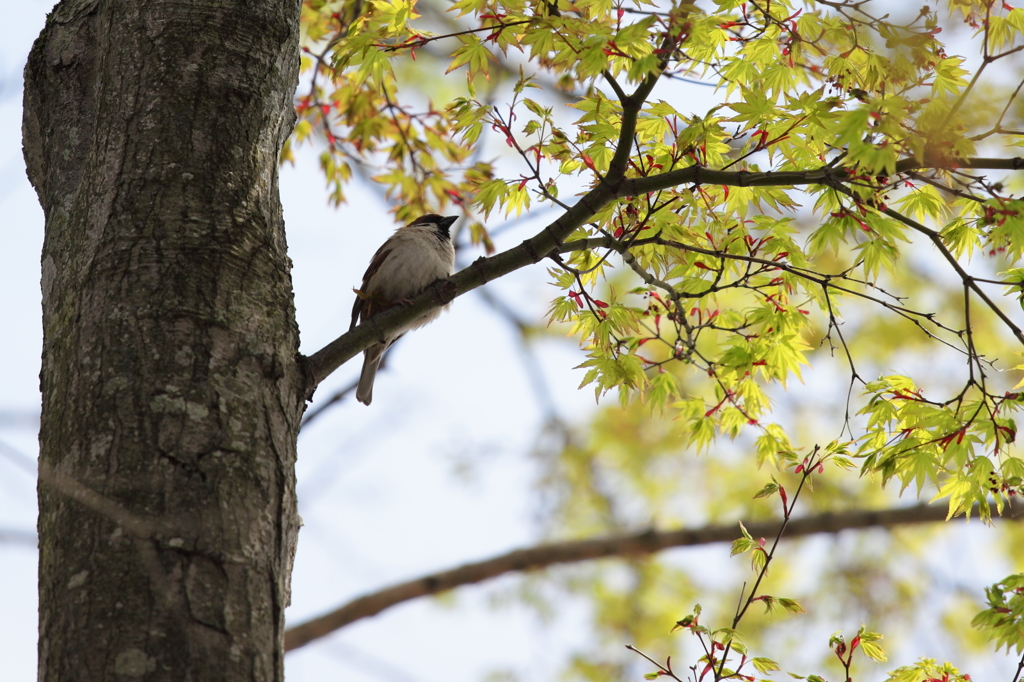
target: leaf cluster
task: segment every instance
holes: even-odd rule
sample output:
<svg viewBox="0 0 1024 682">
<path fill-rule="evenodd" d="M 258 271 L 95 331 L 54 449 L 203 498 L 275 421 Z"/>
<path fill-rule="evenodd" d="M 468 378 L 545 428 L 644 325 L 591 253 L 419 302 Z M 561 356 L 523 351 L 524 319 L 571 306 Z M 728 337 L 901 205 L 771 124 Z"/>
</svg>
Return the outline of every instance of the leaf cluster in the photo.
<svg viewBox="0 0 1024 682">
<path fill-rule="evenodd" d="M 1016 154 L 1023 135 L 1022 81 L 1007 81 L 1024 49 L 1024 10 L 981 0 L 954 0 L 900 16 L 873 16 L 867 3 L 851 1 L 725 0 L 697 4 L 683 0 L 460 0 L 448 6 L 426 0 L 305 0 L 303 82 L 297 101 L 299 120 L 290 144 L 322 142 L 320 161 L 333 201 L 344 201 L 346 183 L 357 174 L 379 185 L 401 223 L 426 212 L 458 211 L 468 219 L 470 242 L 494 250 L 492 221 L 550 212 L 558 216 L 541 231 L 548 246 L 530 257 L 545 262 L 554 291 L 547 318 L 581 345 L 581 387 L 620 398 L 616 418 L 594 428 L 595 442 L 566 442 L 546 473 L 557 482 L 552 516 L 566 533 L 627 526 L 647 514 L 678 514 L 677 456 L 686 449 L 708 451 L 730 438 L 748 447 L 754 461 L 793 475 L 809 429 L 785 420 L 778 404 L 805 377 L 813 359 L 849 377 L 829 389 L 847 397 L 844 415 L 811 436 L 836 443 L 828 455 L 843 468 L 859 462 L 865 491 L 874 480 L 948 500 L 950 516 L 998 508 L 1024 492 L 1024 466 L 1015 437 L 1021 395 L 1002 372 L 1024 343 L 1018 317 L 1004 305 L 1024 300 L 1024 214 Z M 628 628 L 630 604 L 623 591 L 604 593 L 607 620 Z M 871 655 L 874 640 L 864 630 L 848 645 L 837 641 L 832 649 L 847 668 L 855 647 Z M 751 475 L 709 506 L 711 515 L 758 489 Z M 768 554 L 756 539 L 743 536 L 733 551 L 750 552 L 755 570 L 766 570 Z M 931 357 L 924 370 L 894 371 L 900 349 Z M 970 54 L 956 54 L 941 38 L 966 24 Z M 657 583 L 664 567 L 638 563 L 630 577 L 638 584 Z M 900 681 L 940 670 L 930 661 L 892 673 Z M 716 86 L 714 104 L 695 105 L 694 82 Z M 656 428 L 632 411 L 637 408 L 665 419 Z M 708 645 L 733 646 L 707 630 Z M 744 508 L 766 513 L 765 498 Z M 765 608 L 789 607 L 772 596 Z M 1010 647 L 1004 628 L 992 636 Z"/>
</svg>

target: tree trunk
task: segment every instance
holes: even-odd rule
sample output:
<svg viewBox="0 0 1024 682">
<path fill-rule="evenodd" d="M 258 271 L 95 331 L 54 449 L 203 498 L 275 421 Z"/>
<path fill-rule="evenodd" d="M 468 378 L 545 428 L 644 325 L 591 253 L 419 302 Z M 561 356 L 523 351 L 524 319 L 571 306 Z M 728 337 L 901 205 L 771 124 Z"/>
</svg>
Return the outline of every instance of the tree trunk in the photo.
<svg viewBox="0 0 1024 682">
<path fill-rule="evenodd" d="M 52 12 L 30 55 L 25 74 L 24 150 L 29 174 L 47 218 L 42 268 L 44 342 L 39 500 L 39 680 L 280 680 L 283 675 L 282 633 L 298 525 L 294 486 L 295 439 L 303 406 L 298 344 L 276 169 L 279 150 L 293 123 L 292 99 L 298 75 L 299 0 L 64 0 Z"/>
</svg>

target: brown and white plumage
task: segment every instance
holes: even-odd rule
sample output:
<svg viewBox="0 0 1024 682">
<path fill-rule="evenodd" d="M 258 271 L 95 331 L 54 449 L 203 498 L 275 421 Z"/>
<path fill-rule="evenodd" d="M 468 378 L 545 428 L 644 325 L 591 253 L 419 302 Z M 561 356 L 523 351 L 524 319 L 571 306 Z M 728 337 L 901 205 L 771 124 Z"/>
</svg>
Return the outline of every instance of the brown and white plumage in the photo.
<svg viewBox="0 0 1024 682">
<path fill-rule="evenodd" d="M 415 296 L 436 280 L 450 276 L 454 270 L 455 254 L 449 231 L 457 216 L 444 217 L 434 214 L 427 214 L 398 229 L 376 252 L 364 276 L 353 307 L 351 328 L 381 311 Z M 371 403 L 373 385 L 377 369 L 384 353 L 396 340 L 408 331 L 424 326 L 438 317 L 449 305 L 432 310 L 401 328 L 390 333 L 364 351 L 364 362 L 356 393 L 357 400 L 367 405 Z"/>
</svg>

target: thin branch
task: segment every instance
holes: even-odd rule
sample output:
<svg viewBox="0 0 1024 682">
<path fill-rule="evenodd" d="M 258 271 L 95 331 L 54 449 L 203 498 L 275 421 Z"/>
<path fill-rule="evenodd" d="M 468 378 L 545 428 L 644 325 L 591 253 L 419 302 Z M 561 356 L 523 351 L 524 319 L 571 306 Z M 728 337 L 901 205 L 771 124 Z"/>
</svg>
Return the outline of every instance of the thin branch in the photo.
<svg viewBox="0 0 1024 682">
<path fill-rule="evenodd" d="M 620 252 L 625 262 L 630 265 L 645 282 L 674 291 L 673 298 L 699 298 L 713 291 L 681 294 L 668 284 L 642 274 L 630 261 L 632 257 L 627 248 L 634 245 L 656 244 L 684 251 L 706 255 L 712 257 L 762 265 L 777 270 L 787 272 L 819 286 L 826 292 L 832 290 L 873 302 L 911 322 L 930 338 L 960 352 L 964 351 L 941 338 L 924 327 L 922 320 L 926 320 L 939 329 L 953 333 L 959 333 L 934 319 L 933 314 L 913 310 L 837 283 L 841 281 L 849 281 L 867 285 L 887 295 L 892 296 L 875 285 L 850 278 L 845 273 L 825 274 L 805 268 L 796 267 L 782 261 L 776 261 L 743 254 L 734 254 L 718 249 L 707 249 L 656 237 L 637 239 L 627 245 L 609 237 L 593 237 L 564 243 L 559 250 L 563 252 L 579 251 L 595 248 L 610 248 Z M 830 319 L 834 319 L 834 313 L 830 310 Z"/>
<path fill-rule="evenodd" d="M 613 157 L 609 163 L 607 174 L 607 182 L 618 183 L 625 175 L 633 148 L 633 141 L 639 113 L 667 66 L 670 54 L 684 37 L 681 28 L 694 8 L 692 4 L 682 12 L 676 25 L 670 24 L 662 39 L 660 50 L 663 56 L 660 60 L 657 69 L 648 74 L 632 94 L 626 98 L 622 96 L 623 91 L 609 73 L 605 71 L 605 76 L 619 97 L 622 108 L 622 115 L 619 136 Z"/>
<path fill-rule="evenodd" d="M 313 421 L 321 416 L 332 407 L 340 402 L 357 388 L 358 379 L 337 390 L 324 401 L 306 412 L 300 424 L 300 433 Z M 387 368 L 388 360 L 391 357 L 395 347 L 403 341 L 405 337 L 401 337 L 393 343 L 382 357 L 378 366 L 378 375 Z"/>
<path fill-rule="evenodd" d="M 825 166 L 815 169 L 796 171 L 771 171 L 761 172 L 716 170 L 697 165 L 646 177 L 627 179 L 617 189 L 616 198 L 636 196 L 685 184 L 757 187 L 822 185 L 833 186 L 849 180 L 858 173 L 850 169 Z M 956 166 L 961 169 L 1018 170 L 1024 168 L 1024 157 L 1002 158 L 974 158 L 957 161 Z M 897 163 L 896 174 L 927 168 L 940 168 L 950 165 L 938 159 L 922 159 L 906 158 Z"/>
<path fill-rule="evenodd" d="M 694 165 L 653 176 L 601 182 L 581 197 L 579 201 L 533 237 L 512 248 L 488 258 L 482 258 L 446 280 L 439 280 L 411 300 L 408 305 L 395 306 L 373 317 L 307 358 L 302 358 L 306 379 L 305 398 L 311 397 L 319 383 L 344 363 L 391 331 L 412 321 L 431 309 L 444 305 L 467 292 L 521 268 L 541 261 L 558 248 L 563 240 L 589 220 L 606 205 L 615 199 L 642 195 L 683 184 L 753 187 L 823 185 L 845 190 L 841 183 L 849 179 L 855 172 L 842 168 L 823 167 L 806 171 L 759 172 L 715 170 Z M 957 161 L 958 168 L 1017 170 L 1024 168 L 1024 158 L 976 158 Z M 937 160 L 910 158 L 897 163 L 897 173 L 923 168 L 945 166 Z M 979 288 L 975 292 L 992 307 L 991 301 Z M 1015 333 L 1024 341 L 1024 334 Z"/>
<path fill-rule="evenodd" d="M 916 172 L 910 172 L 907 175 L 917 181 L 923 182 L 955 196 L 972 201 L 984 203 L 985 199 L 971 194 L 967 192 L 946 185 L 932 178 Z"/>
<path fill-rule="evenodd" d="M 761 599 L 762 595 L 757 595 L 758 589 L 768 572 L 782 538 L 792 519 L 792 513 L 803 490 L 815 469 L 821 466 L 827 457 L 821 455 L 819 446 L 815 445 L 811 454 L 803 460 L 801 478 L 792 498 L 787 501 L 784 489 L 780 486 L 778 490 L 781 496 L 784 517 L 775 535 L 770 549 L 765 553 L 763 535 L 759 547 L 753 548 L 753 552 L 764 552 L 764 560 L 748 593 L 745 582 L 740 592 L 740 602 L 737 607 L 731 626 L 735 630 L 754 601 Z M 730 638 L 721 653 L 714 677 L 716 682 L 724 678 L 725 667 L 734 643 Z M 711 653 L 708 657 L 709 663 L 713 665 L 716 657 Z M 746 660 L 746 656 L 734 672 L 738 673 Z"/>
<path fill-rule="evenodd" d="M 605 70 L 602 75 L 611 87 L 620 101 L 625 100 L 628 96 L 613 76 L 609 71 Z"/>
<path fill-rule="evenodd" d="M 978 284 L 972 276 L 968 274 L 942 241 L 940 233 L 892 209 L 872 206 L 875 210 L 896 220 L 928 237 L 935 247 L 960 278 L 965 287 L 969 287 L 1006 326 L 1020 343 L 1024 344 L 1024 332 L 988 295 Z M 841 185 L 834 188 L 838 191 L 857 200 L 856 196 L 847 188 Z"/>
<path fill-rule="evenodd" d="M 417 49 L 430 43 L 449 38 L 479 33 L 500 31 L 506 28 L 529 24 L 539 21 L 537 17 L 509 22 L 498 21 L 497 24 L 461 30 L 439 35 L 427 36 L 417 35 L 402 43 L 392 44 L 378 43 L 373 46 L 377 49 L 388 52 L 393 52 L 404 49 Z"/>
<path fill-rule="evenodd" d="M 319 417 L 330 408 L 344 399 L 347 395 L 355 390 L 359 381 L 349 383 L 349 384 L 333 393 L 328 399 L 307 412 L 302 419 L 300 426 L 300 431 L 305 428 L 313 421 Z"/>
<path fill-rule="evenodd" d="M 461 586 L 476 583 L 513 572 L 533 571 L 564 563 L 572 563 L 603 558 L 645 556 L 670 548 L 734 541 L 738 532 L 734 524 L 665 531 L 648 530 L 638 533 L 548 544 L 512 551 L 489 559 L 407 581 L 357 598 L 324 615 L 291 627 L 285 632 L 285 650 L 291 651 L 358 620 L 378 614 L 391 607 L 416 598 L 445 592 Z M 944 506 L 918 505 L 906 508 L 868 511 L 862 510 L 828 513 L 790 520 L 786 536 L 793 537 L 822 533 L 837 533 L 843 530 L 938 522 L 944 521 L 949 510 Z M 782 520 L 745 523 L 748 532 L 755 537 L 769 537 L 778 533 Z M 992 503 L 991 508 L 993 518 L 997 518 L 998 512 Z"/>
</svg>

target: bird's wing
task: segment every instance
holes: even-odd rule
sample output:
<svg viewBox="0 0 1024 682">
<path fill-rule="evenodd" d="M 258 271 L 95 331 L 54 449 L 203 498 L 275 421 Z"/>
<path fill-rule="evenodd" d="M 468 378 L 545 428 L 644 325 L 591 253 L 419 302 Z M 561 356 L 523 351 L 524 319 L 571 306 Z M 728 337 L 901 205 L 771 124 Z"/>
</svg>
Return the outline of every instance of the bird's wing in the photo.
<svg viewBox="0 0 1024 682">
<path fill-rule="evenodd" d="M 374 292 L 369 291 L 369 283 L 391 252 L 391 239 L 380 247 L 373 257 L 363 277 L 361 288 L 356 293 L 356 298 L 353 306 L 350 330 L 356 326 L 360 319 L 365 320 L 372 316 L 376 311 L 373 304 Z"/>
</svg>

